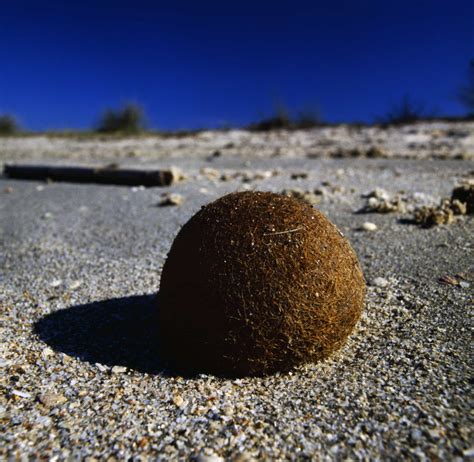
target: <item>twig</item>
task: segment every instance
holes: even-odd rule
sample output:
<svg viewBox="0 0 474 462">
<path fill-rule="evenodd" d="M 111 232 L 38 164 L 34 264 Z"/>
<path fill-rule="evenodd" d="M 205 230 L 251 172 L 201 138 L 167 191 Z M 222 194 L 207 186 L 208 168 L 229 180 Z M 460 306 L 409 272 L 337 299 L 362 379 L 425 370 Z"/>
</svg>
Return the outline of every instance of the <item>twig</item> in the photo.
<svg viewBox="0 0 474 462">
<path fill-rule="evenodd" d="M 8 164 L 4 166 L 4 173 L 7 177 L 24 180 L 42 180 L 61 181 L 77 183 L 86 183 L 109 184 L 135 186 L 141 185 L 146 186 L 168 186 L 178 179 L 172 169 L 164 170 L 150 170 L 120 169 L 115 166 L 109 166 L 93 168 L 83 167 L 61 166 L 23 165 L 10 165 Z"/>
<path fill-rule="evenodd" d="M 285 231 L 282 231 L 270 233 L 264 233 L 264 236 L 278 235 L 283 234 L 287 234 L 299 231 L 305 228 L 302 226 L 297 228 Z"/>
</svg>

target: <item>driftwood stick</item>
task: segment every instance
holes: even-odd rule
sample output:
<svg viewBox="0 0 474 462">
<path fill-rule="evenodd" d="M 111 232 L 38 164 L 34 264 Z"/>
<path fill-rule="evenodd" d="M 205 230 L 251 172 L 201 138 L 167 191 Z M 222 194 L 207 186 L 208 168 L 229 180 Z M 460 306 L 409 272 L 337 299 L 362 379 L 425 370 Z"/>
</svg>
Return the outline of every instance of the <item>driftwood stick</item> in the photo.
<svg viewBox="0 0 474 462">
<path fill-rule="evenodd" d="M 61 182 L 106 184 L 136 186 L 167 186 L 181 179 L 181 174 L 174 168 L 163 170 L 146 170 L 124 169 L 112 167 L 99 167 L 95 168 L 83 167 L 53 166 L 31 165 L 20 165 L 6 164 L 4 167 L 4 174 L 10 178 L 26 180 L 47 180 Z"/>
</svg>

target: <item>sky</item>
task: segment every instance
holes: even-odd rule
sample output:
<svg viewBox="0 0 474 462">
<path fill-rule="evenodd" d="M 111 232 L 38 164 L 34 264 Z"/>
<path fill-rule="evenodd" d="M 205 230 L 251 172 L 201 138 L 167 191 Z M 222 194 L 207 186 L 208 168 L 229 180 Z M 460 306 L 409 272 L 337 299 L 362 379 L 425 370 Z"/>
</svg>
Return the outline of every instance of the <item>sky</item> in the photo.
<svg viewBox="0 0 474 462">
<path fill-rule="evenodd" d="M 86 129 L 94 126 L 105 109 L 133 102 L 142 105 L 147 115 L 149 127 L 164 130 L 243 125 L 274 113 L 277 107 L 284 106 L 292 113 L 300 111 L 320 111 L 325 120 L 332 122 L 370 121 L 383 114 L 406 94 L 440 114 L 459 115 L 465 112 L 455 97 L 457 90 L 466 79 L 469 61 L 474 58 L 474 2 L 470 0 L 417 0 L 239 1 L 79 0 L 8 0 L 1 3 L 0 22 L 0 113 L 12 113 L 29 130 Z"/>
</svg>

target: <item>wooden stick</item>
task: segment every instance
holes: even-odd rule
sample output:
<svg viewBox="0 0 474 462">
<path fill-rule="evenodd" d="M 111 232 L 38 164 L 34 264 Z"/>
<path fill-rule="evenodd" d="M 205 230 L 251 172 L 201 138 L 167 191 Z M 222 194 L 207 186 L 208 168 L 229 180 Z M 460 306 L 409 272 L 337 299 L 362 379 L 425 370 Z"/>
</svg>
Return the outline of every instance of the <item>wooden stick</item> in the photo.
<svg viewBox="0 0 474 462">
<path fill-rule="evenodd" d="M 4 167 L 4 174 L 10 178 L 26 180 L 47 180 L 61 182 L 106 184 L 136 186 L 167 186 L 180 179 L 181 175 L 174 168 L 163 170 L 147 170 L 121 169 L 113 167 L 99 167 L 95 168 L 81 167 L 55 166 L 29 165 L 20 165 L 6 164 Z"/>
</svg>

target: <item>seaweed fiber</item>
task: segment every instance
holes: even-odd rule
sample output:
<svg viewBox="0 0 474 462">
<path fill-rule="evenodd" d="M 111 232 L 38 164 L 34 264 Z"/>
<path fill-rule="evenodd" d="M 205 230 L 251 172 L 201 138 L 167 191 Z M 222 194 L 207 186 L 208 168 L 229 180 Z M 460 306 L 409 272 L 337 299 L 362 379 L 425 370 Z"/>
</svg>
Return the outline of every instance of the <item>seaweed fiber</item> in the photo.
<svg viewBox="0 0 474 462">
<path fill-rule="evenodd" d="M 266 192 L 240 192 L 227 195 L 205 206 L 184 225 L 176 237 L 162 271 L 159 299 L 159 327 L 160 341 L 172 362 L 182 368 L 228 376 L 264 375 L 280 371 L 287 371 L 301 363 L 321 361 L 343 345 L 360 317 L 364 305 L 365 282 L 356 256 L 348 241 L 322 213 L 301 201 L 278 194 Z"/>
</svg>

